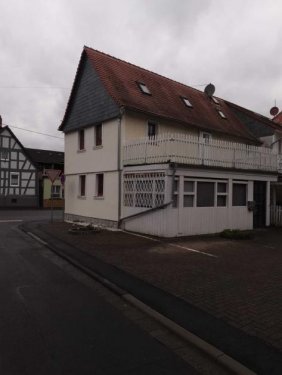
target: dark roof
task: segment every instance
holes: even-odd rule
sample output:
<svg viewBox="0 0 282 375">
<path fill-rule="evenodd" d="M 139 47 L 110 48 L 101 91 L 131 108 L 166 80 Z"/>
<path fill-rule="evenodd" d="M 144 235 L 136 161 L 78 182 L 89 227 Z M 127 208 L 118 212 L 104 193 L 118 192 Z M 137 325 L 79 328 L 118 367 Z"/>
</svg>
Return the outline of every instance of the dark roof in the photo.
<svg viewBox="0 0 282 375">
<path fill-rule="evenodd" d="M 51 150 L 44 150 L 40 149 L 26 148 L 26 152 L 30 155 L 30 157 L 33 161 L 34 162 L 38 164 L 64 164 L 64 152 L 60 152 Z"/>
<path fill-rule="evenodd" d="M 118 106 L 152 115 L 199 128 L 205 130 L 223 133 L 246 139 L 252 142 L 257 141 L 244 125 L 236 116 L 229 106 L 223 100 L 218 98 L 219 105 L 217 105 L 204 93 L 200 91 L 129 63 L 85 46 L 80 61 L 80 66 L 83 60 L 88 58 L 110 96 Z M 66 119 L 74 101 L 76 83 L 76 79 L 73 88 L 62 124 L 59 129 L 63 130 Z M 151 93 L 150 95 L 142 93 L 138 85 L 138 82 L 146 85 Z M 187 98 L 193 107 L 192 108 L 186 107 L 181 97 Z M 225 115 L 227 119 L 222 119 L 217 109 L 220 109 Z"/>
<path fill-rule="evenodd" d="M 225 101 L 228 106 L 230 106 L 236 115 L 245 125 L 249 130 L 256 138 L 273 135 L 275 131 L 282 132 L 282 127 L 278 125 L 271 120 L 267 117 L 250 110 L 242 107 L 236 104 L 226 101 Z"/>
</svg>

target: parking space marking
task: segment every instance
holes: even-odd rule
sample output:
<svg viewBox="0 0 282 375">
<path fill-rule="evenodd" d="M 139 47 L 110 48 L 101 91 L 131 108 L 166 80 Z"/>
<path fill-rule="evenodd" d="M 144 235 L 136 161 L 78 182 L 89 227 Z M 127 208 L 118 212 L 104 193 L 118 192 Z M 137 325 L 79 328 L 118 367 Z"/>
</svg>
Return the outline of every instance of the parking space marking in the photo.
<svg viewBox="0 0 282 375">
<path fill-rule="evenodd" d="M 5 220 L 0 220 L 0 223 L 4 223 L 17 222 L 21 222 L 24 220 L 18 219 L 9 219 Z"/>
<path fill-rule="evenodd" d="M 126 231 L 124 231 L 125 233 L 135 236 L 151 240 L 157 242 L 161 242 L 161 240 L 149 237 L 149 236 L 142 235 Z"/>
<path fill-rule="evenodd" d="M 198 253 L 211 257 L 217 258 L 218 256 L 198 250 L 194 249 L 179 245 L 171 243 L 169 243 L 169 245 L 181 248 L 182 249 L 192 252 Z"/>
</svg>

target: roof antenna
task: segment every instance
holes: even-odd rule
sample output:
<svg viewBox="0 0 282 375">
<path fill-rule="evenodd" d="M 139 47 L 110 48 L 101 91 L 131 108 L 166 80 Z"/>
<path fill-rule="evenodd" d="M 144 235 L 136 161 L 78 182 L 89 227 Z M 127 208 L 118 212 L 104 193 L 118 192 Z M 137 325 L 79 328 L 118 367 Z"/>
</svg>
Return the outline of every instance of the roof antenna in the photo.
<svg viewBox="0 0 282 375">
<path fill-rule="evenodd" d="M 274 108 L 273 106 L 270 110 L 270 114 L 273 116 L 275 116 L 279 113 L 279 109 L 276 105 L 276 100 L 275 98 L 275 103 Z"/>
<path fill-rule="evenodd" d="M 210 98 L 212 97 L 215 91 L 215 86 L 211 83 L 210 83 L 205 87 L 204 91 L 206 95 Z"/>
</svg>

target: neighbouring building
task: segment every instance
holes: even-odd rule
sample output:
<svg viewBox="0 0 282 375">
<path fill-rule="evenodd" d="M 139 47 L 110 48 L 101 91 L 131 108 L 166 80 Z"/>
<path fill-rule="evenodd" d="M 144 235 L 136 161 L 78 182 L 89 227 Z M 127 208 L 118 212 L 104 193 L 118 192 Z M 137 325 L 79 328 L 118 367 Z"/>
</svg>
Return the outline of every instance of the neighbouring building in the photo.
<svg viewBox="0 0 282 375">
<path fill-rule="evenodd" d="M 84 47 L 63 121 L 59 129 L 65 133 L 65 219 L 70 221 L 79 220 L 101 225 L 160 236 L 178 236 L 220 232 L 225 229 L 249 229 L 270 225 L 271 190 L 275 190 L 281 168 L 281 157 L 277 140 L 281 134 L 279 127 L 266 118 L 214 96 L 209 90 L 203 92 L 93 49 Z"/>
<path fill-rule="evenodd" d="M 53 205 L 54 208 L 64 208 L 64 187 L 62 184 L 60 175 L 52 184 L 46 173 L 46 170 L 53 169 L 60 170 L 62 174 L 64 171 L 64 154 L 65 153 L 51 150 L 34 149 L 32 148 L 26 148 L 26 151 L 30 157 L 36 167 L 38 171 L 39 200 L 39 207 L 49 208 Z"/>
<path fill-rule="evenodd" d="M 2 126 L 2 120 L 0 116 L 0 208 L 21 207 L 38 207 L 38 195 L 37 172 L 36 168 L 23 146 L 8 126 Z"/>
</svg>

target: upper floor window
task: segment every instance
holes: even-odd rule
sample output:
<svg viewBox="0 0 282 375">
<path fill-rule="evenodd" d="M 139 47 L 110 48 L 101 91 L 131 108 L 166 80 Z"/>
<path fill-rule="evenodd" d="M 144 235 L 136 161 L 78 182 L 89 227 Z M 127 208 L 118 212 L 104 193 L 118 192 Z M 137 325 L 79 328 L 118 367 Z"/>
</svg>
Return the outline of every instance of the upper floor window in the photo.
<svg viewBox="0 0 282 375">
<path fill-rule="evenodd" d="M 157 124 L 153 122 L 149 121 L 148 124 L 148 137 L 156 137 L 157 133 Z"/>
<path fill-rule="evenodd" d="M 19 185 L 19 173 L 15 172 L 12 172 L 10 175 L 10 186 L 13 187 L 18 187 Z"/>
<path fill-rule="evenodd" d="M 9 160 L 9 151 L 5 149 L 2 149 L 0 152 L 0 160 Z"/>
<path fill-rule="evenodd" d="M 142 93 L 149 95 L 151 95 L 151 93 L 149 89 L 146 85 L 146 84 L 139 82 L 137 82 L 138 85 Z"/>
<path fill-rule="evenodd" d="M 99 124 L 94 127 L 94 143 L 96 147 L 98 146 L 102 146 L 102 124 Z"/>
<path fill-rule="evenodd" d="M 218 110 L 218 112 L 221 118 L 226 119 L 227 118 L 225 114 L 223 114 L 225 113 L 220 110 Z"/>
<path fill-rule="evenodd" d="M 79 150 L 84 150 L 85 148 L 85 131 L 84 129 L 80 129 L 78 135 L 79 135 L 79 139 L 78 144 Z"/>
<path fill-rule="evenodd" d="M 85 197 L 86 193 L 86 175 L 80 175 L 79 178 L 79 194 L 81 197 Z"/>
<path fill-rule="evenodd" d="M 181 97 L 181 98 L 185 105 L 186 106 L 190 108 L 192 108 L 193 107 L 190 101 L 185 97 Z"/>
<path fill-rule="evenodd" d="M 210 142 L 212 138 L 212 135 L 210 133 L 206 132 L 201 132 L 201 136 L 205 144 L 211 143 Z"/>
</svg>

